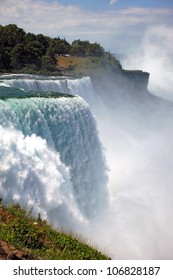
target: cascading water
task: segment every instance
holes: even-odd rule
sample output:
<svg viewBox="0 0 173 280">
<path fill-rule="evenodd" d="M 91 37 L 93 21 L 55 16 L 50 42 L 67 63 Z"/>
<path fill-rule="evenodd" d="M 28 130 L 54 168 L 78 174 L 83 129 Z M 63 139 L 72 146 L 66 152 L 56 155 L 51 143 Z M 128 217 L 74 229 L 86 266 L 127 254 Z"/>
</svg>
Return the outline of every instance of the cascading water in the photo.
<svg viewBox="0 0 173 280">
<path fill-rule="evenodd" d="M 29 210 L 33 207 L 33 214 L 37 215 L 40 214 L 42 218 L 54 224 L 54 226 L 62 226 L 67 229 L 72 228 L 74 230 L 78 223 L 85 223 L 84 219 L 75 200 L 74 196 L 73 187 L 71 183 L 70 173 L 69 169 L 62 163 L 58 152 L 48 147 L 46 141 L 35 135 L 28 136 L 24 137 L 23 133 L 11 127 L 7 128 L 0 127 L 1 136 L 0 143 L 1 166 L 0 171 L 0 194 L 6 202 L 17 202 L 24 207 Z"/>
<path fill-rule="evenodd" d="M 41 212 L 43 216 L 52 221 L 57 226 L 62 226 L 69 230 L 75 228 L 76 224 L 85 222 L 96 215 L 107 202 L 107 193 L 106 184 L 107 180 L 106 167 L 101 145 L 97 133 L 96 124 L 88 105 L 81 97 L 77 96 L 62 97 L 57 93 L 61 88 L 62 85 L 67 85 L 67 81 L 58 80 L 53 81 L 26 79 L 5 79 L 1 82 L 0 91 L 1 98 L 0 103 L 1 155 L 0 182 L 0 192 L 3 198 L 8 201 L 12 200 L 17 201 L 23 205 L 26 203 L 33 204 L 36 212 Z M 50 85 L 51 91 L 53 88 L 56 93 L 53 98 L 51 92 L 46 92 Z M 38 92 L 41 97 L 37 98 Z M 27 91 L 31 89 L 35 91 Z"/>
<path fill-rule="evenodd" d="M 117 91 L 112 87 L 116 84 L 112 81 L 109 85 L 109 91 L 105 90 L 105 82 L 103 90 L 99 80 L 99 87 L 93 87 L 90 77 L 84 77 L 80 79 L 31 76 L 6 76 L 0 77 L 0 90 L 1 94 L 0 107 L 0 155 L 1 159 L 0 174 L 0 194 L 7 200 L 14 200 L 23 204 L 33 205 L 36 213 L 40 212 L 45 218 L 56 226 L 62 226 L 68 230 L 72 229 L 84 235 L 88 240 L 102 248 L 115 259 L 173 259 L 172 237 L 173 233 L 173 217 L 172 158 L 173 150 L 172 145 L 173 131 L 172 127 L 173 113 L 173 105 L 155 97 L 146 92 L 131 92 L 127 85 L 125 93 L 121 88 Z M 90 111 L 89 106 L 96 115 L 100 138 L 105 148 L 106 160 L 110 169 L 107 190 L 106 183 L 107 179 L 105 163 L 97 133 L 95 121 Z M 102 92 L 95 92 L 95 88 L 99 88 Z M 89 105 L 80 97 L 75 95 L 80 95 L 87 101 Z"/>
<path fill-rule="evenodd" d="M 23 79 L 17 78 L 19 79 L 10 79 L 3 82 L 4 85 L 8 87 L 12 87 L 19 88 L 26 90 L 41 91 L 51 91 L 64 93 L 68 93 L 68 89 L 66 80 L 56 80 L 30 79 L 27 78 Z"/>
<path fill-rule="evenodd" d="M 49 77 L 49 79 L 47 79 L 43 76 L 24 76 L 24 80 L 21 75 L 17 75 L 16 78 L 10 75 L 5 79 L 0 84 L 6 87 L 13 87 L 24 90 L 29 91 L 42 92 L 42 96 L 44 91 L 45 92 L 56 92 L 68 94 L 79 95 L 83 98 L 91 105 L 92 105 L 92 103 L 96 101 L 91 81 L 89 77 L 83 77 L 78 79 L 62 78 Z M 20 93 L 17 94 L 20 95 Z"/>
</svg>

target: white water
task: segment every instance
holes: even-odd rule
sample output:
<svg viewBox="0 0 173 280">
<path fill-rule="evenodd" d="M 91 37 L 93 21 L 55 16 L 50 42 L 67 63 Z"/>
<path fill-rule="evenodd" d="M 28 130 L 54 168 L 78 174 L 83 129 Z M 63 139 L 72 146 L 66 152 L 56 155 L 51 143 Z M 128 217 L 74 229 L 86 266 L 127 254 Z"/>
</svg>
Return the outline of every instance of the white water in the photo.
<svg viewBox="0 0 173 280">
<path fill-rule="evenodd" d="M 33 214 L 38 215 L 39 212 L 42 218 L 54 223 L 54 226 L 62 226 L 66 228 L 75 228 L 78 223 L 83 223 L 84 221 L 74 197 L 74 193 L 70 178 L 70 170 L 61 162 L 59 154 L 54 150 L 49 148 L 45 140 L 42 139 L 34 134 L 25 137 L 21 132 L 11 128 L 6 129 L 0 126 L 0 132 L 1 136 L 0 143 L 1 164 L 0 173 L 0 192 L 2 197 L 8 202 L 14 201 L 19 203 L 29 211 L 29 210 L 33 208 Z M 64 215 L 64 210 L 66 214 Z"/>
<path fill-rule="evenodd" d="M 24 79 L 19 76 L 16 76 L 18 77 L 14 79 L 13 80 L 13 75 L 12 78 L 2 81 L 0 85 L 2 85 L 8 87 L 14 87 L 26 90 L 41 91 L 39 92 L 47 91 L 65 93 L 70 93 L 78 95 L 85 98 L 86 101 L 90 100 L 94 98 L 92 87 L 92 85 L 89 77 L 84 77 L 80 79 L 56 79 L 53 77 L 45 80 L 44 78 L 40 79 L 39 75 L 37 78 L 33 79 L 33 76 L 25 77 Z M 7 76 L 7 77 L 11 77 L 11 76 Z"/>
<path fill-rule="evenodd" d="M 92 144 L 92 139 L 98 138 L 95 129 L 95 124 L 92 125 L 87 105 L 77 98 L 66 101 L 61 98 L 61 109 L 58 114 L 59 118 L 55 117 L 54 103 L 49 105 L 41 101 L 44 108 L 43 118 L 41 113 L 36 123 L 31 119 L 36 119 L 32 112 L 41 111 L 37 101 L 32 104 L 32 110 L 26 111 L 26 104 L 20 105 L 20 114 L 16 117 L 11 112 L 11 108 L 15 108 L 15 102 L 9 107 L 3 107 L 4 115 L 0 117 L 5 127 L 15 123 L 15 128 L 19 129 L 19 115 L 26 117 L 22 124 L 25 133 L 29 135 L 26 139 L 21 132 L 11 133 L 11 138 L 17 133 L 17 137 L 25 143 L 28 138 L 33 143 L 42 143 L 35 146 L 33 162 L 37 161 L 40 147 L 44 147 L 45 154 L 50 153 L 57 155 L 60 160 L 57 165 L 61 166 L 63 171 L 57 173 L 57 177 L 65 179 L 64 183 L 69 184 L 70 197 L 66 196 L 67 187 L 64 188 L 66 201 L 62 199 L 62 211 L 58 212 L 55 203 L 53 208 L 55 211 L 49 211 L 49 206 L 43 206 L 47 209 L 45 215 L 57 225 L 58 218 L 56 218 L 57 213 L 63 213 L 62 217 L 66 219 L 64 223 L 67 228 L 72 228 L 85 235 L 90 240 L 108 252 L 115 259 L 171 259 L 173 255 L 172 237 L 173 233 L 173 216 L 172 207 L 173 203 L 172 172 L 173 159 L 172 161 L 173 148 L 172 144 L 173 132 L 172 124 L 173 118 L 171 108 L 164 110 L 159 106 L 151 104 L 139 106 L 140 102 L 132 103 L 130 93 L 126 92 L 129 101 L 118 98 L 118 104 L 110 102 L 110 106 L 105 104 L 108 98 L 108 92 L 101 102 L 97 102 L 97 96 L 94 92 L 90 78 L 76 80 L 66 80 L 69 92 L 81 94 L 90 104 L 96 114 L 101 139 L 105 149 L 106 157 L 110 170 L 108 187 L 110 194 L 110 203 L 106 205 L 104 199 L 107 193 L 105 187 L 106 178 L 103 160 L 97 140 L 97 144 Z M 69 154 L 66 147 L 72 151 L 69 157 L 73 162 L 71 166 L 75 166 L 74 179 L 69 181 L 70 168 L 65 155 Z M 43 163 L 42 172 L 46 184 L 38 189 L 41 193 L 47 187 L 47 183 L 53 174 L 46 174 L 47 168 Z M 84 212 L 92 207 L 96 215 L 91 219 L 85 218 Z M 16 144 L 16 140 L 5 147 L 10 154 Z M 64 151 L 63 157 L 56 141 L 58 135 Z M 26 157 L 26 163 L 22 170 L 27 169 L 30 159 Z M 81 124 L 71 128 L 72 124 L 76 123 L 80 118 Z M 85 175 L 77 168 L 82 165 L 85 171 Z M 85 106 L 85 113 L 81 119 L 81 110 Z M 80 152 L 83 146 L 87 148 L 84 154 Z M 65 118 L 69 121 L 61 124 L 60 120 Z M 96 178 L 90 178 L 94 169 Z M 12 165 L 10 173 L 5 173 L 4 177 L 14 171 Z M 76 201 L 76 193 L 80 193 L 80 198 Z M 49 129 L 53 121 L 51 132 L 47 129 L 47 123 Z M 68 131 L 68 136 L 64 139 L 65 131 Z M 59 189 L 63 189 L 60 178 Z M 23 152 L 28 150 L 26 143 Z M 59 124 L 54 129 L 57 119 Z M 77 192 L 73 190 L 77 184 Z M 21 150 L 16 153 L 23 155 Z M 45 192 L 45 200 L 47 200 L 47 193 Z M 51 182 L 48 186 L 55 186 Z M 81 131 L 82 135 L 75 133 Z M 89 152 L 90 158 L 86 160 Z M 50 164 L 54 165 L 52 158 Z M 81 104 L 76 107 L 76 102 Z M 38 134 L 37 138 L 32 133 Z M 69 217 L 74 217 L 70 222 Z M 56 201 L 59 202 L 59 195 Z M 46 142 L 41 138 L 46 138 Z M 98 168 L 103 172 L 98 172 Z M 84 125 L 87 129 L 83 130 Z M 19 189 L 18 193 L 23 192 Z M 12 132 L 10 128 L 8 133 Z M 80 148 L 77 147 L 80 142 Z"/>
<path fill-rule="evenodd" d="M 67 84 L 65 80 L 46 80 L 28 79 L 23 79 L 19 78 L 17 79 L 10 79 L 3 82 L 3 85 L 12 87 L 20 88 L 25 90 L 42 91 L 52 91 L 64 93 L 68 93 L 68 89 Z"/>
<path fill-rule="evenodd" d="M 100 142 L 98 138 L 95 121 L 86 102 L 79 97 L 67 98 L 64 97 L 60 98 L 24 98 L 20 99 L 12 98 L 0 101 L 0 106 L 1 142 L 1 174 L 0 178 L 1 182 L 1 192 L 4 199 L 9 201 L 12 200 L 19 201 L 23 206 L 27 201 L 31 204 L 37 205 L 33 208 L 47 216 L 49 221 L 54 220 L 54 225 L 62 226 L 70 230 L 76 229 L 76 223 L 87 222 L 88 218 L 96 215 L 107 202 L 107 194 L 106 183 L 107 181 L 106 168 Z M 55 196 L 56 190 L 57 186 L 57 193 Z"/>
</svg>

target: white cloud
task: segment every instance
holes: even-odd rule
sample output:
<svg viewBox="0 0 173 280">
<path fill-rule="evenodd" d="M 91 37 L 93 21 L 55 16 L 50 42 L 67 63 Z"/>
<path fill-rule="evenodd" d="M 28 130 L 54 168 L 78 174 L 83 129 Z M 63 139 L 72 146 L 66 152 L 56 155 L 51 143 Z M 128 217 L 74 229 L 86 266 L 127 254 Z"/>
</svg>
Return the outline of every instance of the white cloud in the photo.
<svg viewBox="0 0 173 280">
<path fill-rule="evenodd" d="M 117 0 L 110 0 L 109 5 L 110 6 L 111 6 L 117 3 L 119 1 Z"/>
</svg>

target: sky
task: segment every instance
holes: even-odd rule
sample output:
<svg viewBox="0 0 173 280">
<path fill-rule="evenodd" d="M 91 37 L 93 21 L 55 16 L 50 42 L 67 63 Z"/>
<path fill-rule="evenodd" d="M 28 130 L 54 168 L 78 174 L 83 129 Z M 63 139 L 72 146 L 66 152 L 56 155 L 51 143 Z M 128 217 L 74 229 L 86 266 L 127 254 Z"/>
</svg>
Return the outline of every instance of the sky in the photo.
<svg viewBox="0 0 173 280">
<path fill-rule="evenodd" d="M 144 39 L 147 32 L 153 28 L 159 30 L 163 25 L 166 31 L 168 29 L 173 31 L 173 0 L 88 0 L 0 0 L 1 7 L 0 10 L 0 25 L 6 25 L 12 23 L 16 24 L 27 32 L 31 32 L 37 34 L 41 33 L 47 36 L 64 38 L 71 43 L 72 41 L 77 39 L 86 40 L 99 43 L 108 51 L 112 53 L 122 54 L 124 55 L 138 47 Z"/>
</svg>

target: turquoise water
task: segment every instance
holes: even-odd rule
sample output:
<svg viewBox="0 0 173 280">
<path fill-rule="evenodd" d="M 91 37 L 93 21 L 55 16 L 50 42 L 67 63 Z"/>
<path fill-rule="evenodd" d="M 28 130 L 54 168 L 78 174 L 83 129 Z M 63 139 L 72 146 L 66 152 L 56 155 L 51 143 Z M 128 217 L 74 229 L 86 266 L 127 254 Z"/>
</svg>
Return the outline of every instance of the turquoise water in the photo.
<svg viewBox="0 0 173 280">
<path fill-rule="evenodd" d="M 40 212 L 49 220 L 53 221 L 55 225 L 62 226 L 70 229 L 74 227 L 76 223 L 82 223 L 95 216 L 107 202 L 107 171 L 104 157 L 96 126 L 96 122 L 87 103 L 80 97 L 73 94 L 62 92 L 56 92 L 68 84 L 66 80 L 43 79 L 30 77 L 12 77 L 1 77 L 0 90 L 0 113 L 1 145 L 0 152 L 1 156 L 0 181 L 0 191 L 1 195 L 5 200 L 18 202 L 23 205 L 27 203 L 34 206 L 37 213 Z"/>
</svg>

